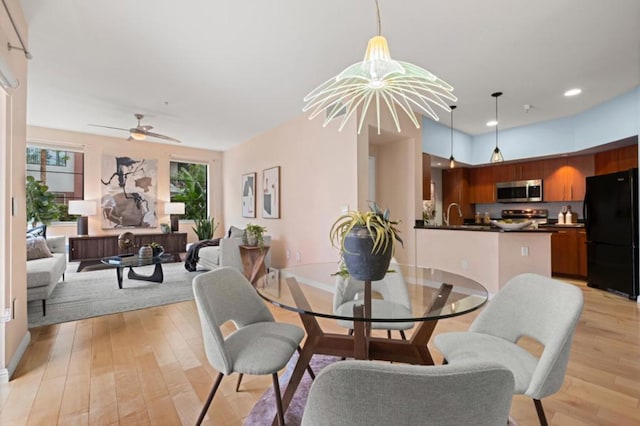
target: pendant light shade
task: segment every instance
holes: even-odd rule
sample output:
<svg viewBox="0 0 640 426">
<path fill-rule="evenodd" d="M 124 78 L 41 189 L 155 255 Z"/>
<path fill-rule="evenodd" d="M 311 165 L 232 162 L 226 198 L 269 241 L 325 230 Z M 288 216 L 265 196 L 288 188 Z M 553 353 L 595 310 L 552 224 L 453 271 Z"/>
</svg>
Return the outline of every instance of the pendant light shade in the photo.
<svg viewBox="0 0 640 426">
<path fill-rule="evenodd" d="M 401 132 L 399 114 L 404 113 L 418 129 L 421 118 L 415 111 L 428 116 L 438 122 L 438 117 L 431 105 L 436 105 L 445 110 L 449 110 L 446 100 L 456 102 L 457 98 L 452 94 L 453 87 L 430 72 L 416 65 L 392 59 L 386 39 L 381 35 L 380 14 L 377 0 L 375 1 L 378 20 L 378 34 L 369 41 L 363 61 L 353 64 L 312 91 L 304 98 L 305 105 L 303 111 L 310 111 L 310 120 L 326 110 L 325 126 L 334 119 L 341 120 L 339 130 L 342 130 L 352 116 L 359 116 L 358 135 L 361 131 L 370 105 L 375 111 L 378 131 L 380 135 L 381 112 L 386 107 L 396 127 L 397 131 Z"/>
<path fill-rule="evenodd" d="M 450 127 L 451 135 L 451 145 L 449 161 L 450 161 L 449 165 L 450 169 L 455 167 L 455 159 L 453 155 L 453 135 L 454 137 L 453 128 L 453 111 L 458 107 L 454 105 L 450 105 L 451 113 Z"/>
<path fill-rule="evenodd" d="M 494 150 L 491 155 L 490 162 L 492 163 L 503 162 L 504 160 L 503 156 L 499 148 L 498 143 L 498 97 L 502 95 L 502 92 L 495 92 L 490 95 L 495 98 L 496 110 L 495 119 L 496 123 L 495 127 L 496 139 L 496 146 Z"/>
</svg>

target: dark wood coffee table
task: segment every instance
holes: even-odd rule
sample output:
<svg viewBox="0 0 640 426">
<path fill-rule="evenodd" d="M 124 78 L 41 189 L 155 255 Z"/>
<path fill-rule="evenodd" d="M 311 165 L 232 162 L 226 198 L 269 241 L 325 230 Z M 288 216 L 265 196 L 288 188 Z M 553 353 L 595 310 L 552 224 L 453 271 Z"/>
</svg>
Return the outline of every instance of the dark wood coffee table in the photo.
<svg viewBox="0 0 640 426">
<path fill-rule="evenodd" d="M 122 289 L 123 277 L 123 268 L 129 268 L 128 277 L 130 279 L 162 283 L 164 278 L 163 273 L 162 264 L 175 261 L 173 254 L 164 254 L 160 256 L 148 258 L 141 258 L 137 255 L 130 255 L 112 256 L 101 259 L 101 263 L 114 267 L 116 271 L 119 289 Z M 139 275 L 132 268 L 151 265 L 155 265 L 154 272 L 150 275 Z"/>
</svg>

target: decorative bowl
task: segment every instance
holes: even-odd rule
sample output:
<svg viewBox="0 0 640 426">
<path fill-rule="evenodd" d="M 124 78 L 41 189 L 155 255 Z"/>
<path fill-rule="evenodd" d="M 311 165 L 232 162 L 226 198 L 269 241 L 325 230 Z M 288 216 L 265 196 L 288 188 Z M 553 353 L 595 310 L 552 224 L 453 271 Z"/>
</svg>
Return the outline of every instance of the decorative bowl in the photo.
<svg viewBox="0 0 640 426">
<path fill-rule="evenodd" d="M 528 220 L 520 222 L 507 222 L 499 220 L 491 220 L 492 224 L 502 229 L 509 230 L 519 230 L 527 227 L 531 225 L 534 221 Z"/>
</svg>

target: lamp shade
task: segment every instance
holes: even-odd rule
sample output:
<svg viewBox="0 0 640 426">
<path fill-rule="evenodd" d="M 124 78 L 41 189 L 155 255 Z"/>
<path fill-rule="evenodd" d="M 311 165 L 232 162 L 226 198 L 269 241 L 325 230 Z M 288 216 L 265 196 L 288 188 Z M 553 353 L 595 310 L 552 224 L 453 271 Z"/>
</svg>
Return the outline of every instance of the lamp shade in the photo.
<svg viewBox="0 0 640 426">
<path fill-rule="evenodd" d="M 95 215 L 97 211 L 97 205 L 95 201 L 85 200 L 70 200 L 68 203 L 68 213 L 72 215 L 76 215 L 85 216 Z"/>
<path fill-rule="evenodd" d="M 165 214 L 180 214 L 180 215 L 185 213 L 185 203 L 181 202 L 166 202 L 164 205 Z"/>
</svg>

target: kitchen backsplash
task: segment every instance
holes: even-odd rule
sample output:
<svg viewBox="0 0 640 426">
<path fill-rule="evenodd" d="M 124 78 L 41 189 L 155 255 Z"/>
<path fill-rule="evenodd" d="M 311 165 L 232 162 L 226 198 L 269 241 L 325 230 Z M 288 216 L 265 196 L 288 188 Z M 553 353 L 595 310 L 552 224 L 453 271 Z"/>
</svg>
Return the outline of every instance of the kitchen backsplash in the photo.
<svg viewBox="0 0 640 426">
<path fill-rule="evenodd" d="M 476 211 L 483 215 L 487 211 L 491 218 L 497 219 L 501 217 L 502 210 L 513 209 L 547 209 L 549 219 L 556 219 L 563 206 L 570 205 L 573 212 L 578 214 L 578 221 L 584 219 L 582 210 L 583 206 L 583 202 L 579 201 L 571 201 L 567 202 L 517 203 L 505 203 L 483 204 L 476 204 Z"/>
</svg>

